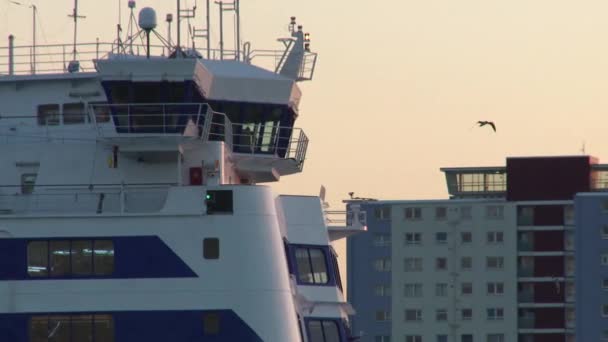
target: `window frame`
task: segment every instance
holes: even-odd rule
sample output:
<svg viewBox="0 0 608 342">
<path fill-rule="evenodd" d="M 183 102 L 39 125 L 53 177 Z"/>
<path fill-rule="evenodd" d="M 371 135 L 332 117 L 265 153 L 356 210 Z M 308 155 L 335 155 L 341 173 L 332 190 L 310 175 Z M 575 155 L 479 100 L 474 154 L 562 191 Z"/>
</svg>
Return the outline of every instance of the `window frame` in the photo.
<svg viewBox="0 0 608 342">
<path fill-rule="evenodd" d="M 321 330 L 323 337 L 323 341 L 318 342 L 335 342 L 327 339 L 327 335 L 325 331 L 326 327 L 326 323 L 332 324 L 335 326 L 338 337 L 338 342 L 343 340 L 346 334 L 342 321 L 337 320 L 332 318 L 321 318 L 316 317 L 312 318 L 308 318 L 304 319 L 306 334 L 309 341 L 312 341 L 310 326 L 311 322 L 317 322 L 320 324 Z"/>
<path fill-rule="evenodd" d="M 422 243 L 422 233 L 418 232 L 406 232 L 404 233 L 405 245 L 421 245 Z"/>
<path fill-rule="evenodd" d="M 461 320 L 464 321 L 469 321 L 473 320 L 473 309 L 471 308 L 464 308 L 460 310 L 461 312 Z M 468 315 L 465 315 L 465 313 L 468 313 Z"/>
<path fill-rule="evenodd" d="M 404 320 L 406 323 L 413 322 L 422 322 L 422 310 L 420 309 L 404 309 Z M 414 319 L 408 319 L 408 314 L 412 314 L 413 312 L 414 317 L 415 315 Z"/>
<path fill-rule="evenodd" d="M 293 249 L 293 258 L 295 267 L 294 269 L 297 282 L 302 285 L 321 286 L 331 286 L 335 285 L 335 278 L 334 280 L 329 263 L 328 256 L 326 249 L 329 249 L 324 246 L 302 245 L 290 245 Z M 321 251 L 323 256 L 327 282 L 315 282 L 314 277 L 315 272 L 312 266 L 312 259 L 310 253 L 311 248 L 312 249 Z M 298 263 L 297 253 L 298 249 L 305 249 L 307 253 L 308 259 L 308 263 L 311 271 L 313 282 L 309 282 L 300 278 L 300 266 Z"/>
<path fill-rule="evenodd" d="M 37 124 L 39 126 L 58 126 L 62 125 L 62 113 L 60 104 L 53 103 L 51 104 L 40 104 L 36 106 Z M 55 109 L 57 113 L 49 115 L 50 109 Z M 48 117 L 53 117 L 53 121 L 49 121 Z M 47 111 L 42 112 L 43 109 Z"/>
<path fill-rule="evenodd" d="M 407 207 L 403 209 L 404 219 L 404 220 L 415 221 L 422 220 L 422 208 L 420 207 Z"/>
</svg>

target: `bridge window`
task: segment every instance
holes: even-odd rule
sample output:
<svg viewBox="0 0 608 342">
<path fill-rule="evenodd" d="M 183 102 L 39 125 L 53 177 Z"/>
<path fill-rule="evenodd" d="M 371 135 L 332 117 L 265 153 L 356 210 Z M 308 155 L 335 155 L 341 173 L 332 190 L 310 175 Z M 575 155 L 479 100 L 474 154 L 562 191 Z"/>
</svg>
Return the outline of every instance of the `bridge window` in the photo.
<svg viewBox="0 0 608 342">
<path fill-rule="evenodd" d="M 29 194 L 33 193 L 37 177 L 37 174 L 33 173 L 29 173 L 25 174 L 21 174 L 21 193 L 24 194 Z"/>
<path fill-rule="evenodd" d="M 203 255 L 205 259 L 219 259 L 220 251 L 219 239 L 217 238 L 207 238 L 203 240 Z"/>
<path fill-rule="evenodd" d="M 325 252 L 320 248 L 312 248 L 298 247 L 295 252 L 298 275 L 298 279 L 301 283 L 312 284 L 327 284 L 329 280 L 328 279 L 327 264 Z"/>
<path fill-rule="evenodd" d="M 40 315 L 31 317 L 29 327 L 29 342 L 68 342 L 72 341 L 101 342 L 114 342 L 114 328 L 113 317 L 110 315 L 60 315 L 53 316 Z"/>
<path fill-rule="evenodd" d="M 45 125 L 52 126 L 60 124 L 60 108 L 58 104 L 47 104 L 43 105 L 39 105 L 38 110 L 37 117 L 39 125 Z"/>
<path fill-rule="evenodd" d="M 28 243 L 28 274 L 32 277 L 50 277 L 55 278 L 70 277 L 80 277 L 103 276 L 111 275 L 114 270 L 114 251 L 113 242 L 109 240 L 51 240 L 49 241 L 32 241 Z"/>
<path fill-rule="evenodd" d="M 340 332 L 338 326 L 336 322 L 331 320 L 308 320 L 308 326 L 309 342 L 340 342 Z"/>
<path fill-rule="evenodd" d="M 86 118 L 84 104 L 82 103 L 70 103 L 63 105 L 63 123 L 67 125 L 74 124 L 81 124 L 87 122 Z"/>
</svg>

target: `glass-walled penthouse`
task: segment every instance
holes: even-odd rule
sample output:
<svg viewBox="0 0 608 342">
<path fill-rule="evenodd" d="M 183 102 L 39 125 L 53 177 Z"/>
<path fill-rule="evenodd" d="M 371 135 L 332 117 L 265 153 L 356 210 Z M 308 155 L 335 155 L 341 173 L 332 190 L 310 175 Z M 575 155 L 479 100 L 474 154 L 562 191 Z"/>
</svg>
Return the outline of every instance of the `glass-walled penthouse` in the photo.
<svg viewBox="0 0 608 342">
<path fill-rule="evenodd" d="M 451 198 L 476 197 L 504 197 L 507 187 L 507 174 L 506 167 L 471 167 L 469 168 L 442 168 L 441 171 L 445 173 L 448 188 L 448 192 Z"/>
</svg>

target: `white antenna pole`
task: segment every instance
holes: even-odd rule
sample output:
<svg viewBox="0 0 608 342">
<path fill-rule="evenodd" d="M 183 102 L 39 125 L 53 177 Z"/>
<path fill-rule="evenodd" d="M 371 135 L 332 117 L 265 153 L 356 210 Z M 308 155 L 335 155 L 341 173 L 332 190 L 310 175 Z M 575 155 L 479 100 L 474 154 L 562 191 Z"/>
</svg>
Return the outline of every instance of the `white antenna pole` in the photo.
<svg viewBox="0 0 608 342">
<path fill-rule="evenodd" d="M 235 0 L 235 4 L 236 22 L 236 61 L 240 60 L 241 43 L 240 40 L 240 0 Z"/>
<path fill-rule="evenodd" d="M 76 61 L 77 49 L 77 32 L 78 28 L 77 23 L 78 25 L 78 19 L 83 18 L 83 19 L 87 17 L 83 16 L 79 16 L 78 13 L 78 0 L 74 0 L 74 5 L 73 14 L 68 17 L 73 17 L 74 21 L 74 31 L 73 52 L 73 60 Z"/>
<path fill-rule="evenodd" d="M 207 0 L 206 3 L 206 16 L 207 26 L 206 24 L 207 30 L 207 58 L 211 60 L 211 44 L 210 40 L 211 38 L 211 34 L 210 7 L 210 1 L 212 0 Z"/>
<path fill-rule="evenodd" d="M 218 2 L 219 6 L 219 11 L 220 31 L 220 43 L 219 41 L 220 49 L 220 60 L 223 60 L 224 53 L 224 49 L 223 30 L 223 3 L 224 2 L 220 1 Z"/>
<path fill-rule="evenodd" d="M 181 0 L 177 0 L 177 28 L 176 26 L 177 32 L 177 50 L 176 57 L 179 58 L 181 50 L 181 11 L 180 4 Z"/>
<path fill-rule="evenodd" d="M 32 74 L 36 74 L 36 45 L 37 47 L 36 38 L 36 23 L 37 9 L 36 5 L 31 5 L 31 6 L 33 10 L 33 38 L 32 59 Z"/>
</svg>

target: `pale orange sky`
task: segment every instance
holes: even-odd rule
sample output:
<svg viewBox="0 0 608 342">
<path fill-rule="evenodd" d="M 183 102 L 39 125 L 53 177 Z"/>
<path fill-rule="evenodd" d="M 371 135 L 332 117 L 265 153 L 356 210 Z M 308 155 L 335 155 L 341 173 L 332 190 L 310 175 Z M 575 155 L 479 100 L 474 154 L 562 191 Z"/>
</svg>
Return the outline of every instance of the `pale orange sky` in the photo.
<svg viewBox="0 0 608 342">
<path fill-rule="evenodd" d="M 303 128 L 311 140 L 304 174 L 284 178 L 276 187 L 279 192 L 317 194 L 321 183 L 327 187 L 329 201 L 337 208 L 350 190 L 361 196 L 391 199 L 442 198 L 447 196 L 443 177 L 438 168 L 445 166 L 502 165 L 507 155 L 579 154 L 584 141 L 587 152 L 603 159 L 607 145 L 603 126 L 608 106 L 608 21 L 608 1 L 522 0 L 397 0 L 376 1 L 352 0 L 242 0 L 243 38 L 253 43 L 253 48 L 279 48 L 276 38 L 285 35 L 289 16 L 295 15 L 311 34 L 313 47 L 320 55 L 314 82 L 302 84 L 304 94 L 297 126 Z M 118 0 L 80 0 L 81 14 L 88 16 L 81 24 L 80 42 L 114 39 Z M 44 32 L 39 32 L 39 43 L 71 42 L 72 22 L 66 17 L 73 7 L 73 0 L 34 0 L 39 9 Z M 28 9 L 9 4 L 8 0 L 0 0 L 0 31 L 4 38 L 10 33 L 17 35 L 17 44 L 29 44 L 31 40 L 31 13 Z M 161 22 L 167 12 L 175 12 L 175 0 L 140 0 L 137 7 L 151 6 L 157 9 Z M 498 127 L 497 135 L 486 129 L 472 128 L 477 120 L 494 120 Z M 202 27 L 204 0 L 199 0 L 199 11 L 196 26 Z"/>
</svg>

